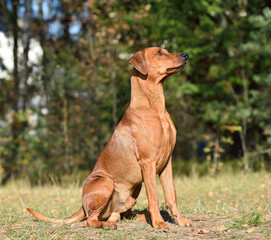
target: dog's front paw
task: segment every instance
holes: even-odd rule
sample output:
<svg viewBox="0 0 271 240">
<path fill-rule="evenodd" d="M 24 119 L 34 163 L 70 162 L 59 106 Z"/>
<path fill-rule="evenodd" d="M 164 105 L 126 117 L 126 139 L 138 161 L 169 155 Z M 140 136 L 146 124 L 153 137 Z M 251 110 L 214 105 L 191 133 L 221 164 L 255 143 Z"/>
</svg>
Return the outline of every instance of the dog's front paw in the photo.
<svg viewBox="0 0 271 240">
<path fill-rule="evenodd" d="M 167 224 L 163 221 L 158 221 L 153 223 L 153 227 L 156 229 L 160 229 L 169 230 L 169 228 Z"/>
<path fill-rule="evenodd" d="M 190 221 L 188 219 L 182 218 L 184 217 L 179 216 L 176 220 L 180 227 L 181 226 L 190 227 L 191 225 Z"/>
</svg>

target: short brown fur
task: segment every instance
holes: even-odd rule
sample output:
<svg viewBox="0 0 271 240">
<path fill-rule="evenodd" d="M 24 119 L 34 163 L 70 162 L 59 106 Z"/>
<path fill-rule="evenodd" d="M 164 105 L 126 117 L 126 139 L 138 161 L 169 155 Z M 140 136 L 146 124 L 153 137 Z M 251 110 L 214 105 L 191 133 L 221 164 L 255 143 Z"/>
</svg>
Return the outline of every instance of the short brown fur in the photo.
<svg viewBox="0 0 271 240">
<path fill-rule="evenodd" d="M 144 181 L 146 189 L 148 201 L 148 208 L 152 222 L 153 228 L 168 229 L 168 225 L 164 221 L 160 214 L 158 198 L 156 187 L 156 174 L 159 174 L 165 197 L 165 201 L 171 211 L 175 221 L 181 226 L 191 226 L 190 222 L 179 214 L 177 206 L 176 194 L 173 180 L 171 160 L 176 140 L 176 129 L 165 107 L 165 99 L 163 91 L 163 83 L 166 78 L 182 70 L 186 64 L 188 57 L 184 59 L 180 54 L 167 53 L 167 50 L 156 47 L 152 47 L 140 51 L 134 54 L 130 61 L 134 67 L 131 78 L 131 99 L 130 104 L 108 143 L 101 154 L 92 172 L 87 178 L 83 186 L 82 199 L 82 206 L 78 212 L 71 217 L 66 219 L 56 219 L 47 217 L 30 209 L 27 210 L 38 219 L 55 223 L 69 223 L 82 220 L 86 217 L 85 226 L 99 227 L 115 227 L 120 218 L 121 214 L 125 214 L 130 213 L 130 209 L 136 204 L 136 199 L 140 193 L 142 181 Z M 139 215 L 138 218 L 145 220 L 145 216 Z"/>
</svg>

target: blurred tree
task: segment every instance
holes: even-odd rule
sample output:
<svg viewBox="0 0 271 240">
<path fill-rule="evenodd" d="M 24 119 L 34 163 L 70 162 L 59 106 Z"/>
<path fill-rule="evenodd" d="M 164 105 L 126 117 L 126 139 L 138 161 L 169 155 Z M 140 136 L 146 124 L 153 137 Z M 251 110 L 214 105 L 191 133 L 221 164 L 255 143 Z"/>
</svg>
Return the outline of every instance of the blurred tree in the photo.
<svg viewBox="0 0 271 240">
<path fill-rule="evenodd" d="M 256 152 L 252 153 L 252 157 L 255 159 L 256 155 L 266 154 L 269 153 L 269 160 L 271 150 L 270 146 L 271 142 L 271 111 L 269 107 L 270 103 L 271 89 L 271 63 L 267 60 L 271 52 L 271 30 L 270 26 L 271 22 L 271 8 L 265 7 L 260 15 L 253 15 L 249 17 L 249 22 L 252 27 L 247 41 L 240 46 L 244 52 L 247 70 L 247 77 L 249 80 L 248 89 L 250 90 L 246 94 L 246 101 L 250 108 L 250 114 L 252 129 L 251 127 L 252 137 L 250 137 L 251 145 Z"/>
<path fill-rule="evenodd" d="M 175 160 L 202 161 L 213 174 L 222 167 L 224 159 L 240 158 L 245 169 L 252 167 L 250 161 L 261 156 L 270 162 L 270 136 L 271 132 L 269 104 L 270 88 L 270 1 L 244 1 L 200 0 L 196 2 L 190 1 L 165 1 L 159 0 L 141 1 L 116 0 L 104 1 L 24 0 L 19 1 L 1 0 L 0 29 L 7 36 L 12 36 L 14 69 L 9 78 L 0 78 L 0 145 L 0 178 L 5 182 L 12 175 L 29 176 L 33 182 L 46 178 L 48 172 L 57 172 L 57 176 L 80 169 L 91 168 L 94 164 L 128 105 L 130 96 L 130 72 L 132 68 L 128 63 L 132 53 L 149 46 L 160 46 L 166 48 L 171 52 L 188 52 L 190 56 L 189 63 L 183 73 L 171 77 L 164 83 L 167 106 L 179 132 L 174 156 Z M 42 51 L 42 58 L 37 64 L 29 60 L 32 39 L 37 39 Z M 0 62 L 0 70 L 6 68 L 4 62 Z M 24 49 L 20 53 L 20 43 Z"/>
</svg>

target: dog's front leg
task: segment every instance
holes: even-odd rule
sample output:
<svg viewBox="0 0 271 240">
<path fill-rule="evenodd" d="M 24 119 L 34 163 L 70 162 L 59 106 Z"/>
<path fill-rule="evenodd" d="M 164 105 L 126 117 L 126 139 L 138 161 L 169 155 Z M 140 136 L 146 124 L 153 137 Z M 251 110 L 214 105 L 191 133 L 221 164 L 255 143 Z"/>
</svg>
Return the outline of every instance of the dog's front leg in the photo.
<svg viewBox="0 0 271 240">
<path fill-rule="evenodd" d="M 181 216 L 178 210 L 177 203 L 176 193 L 174 184 L 173 179 L 172 169 L 171 158 L 170 158 L 166 166 L 160 174 L 160 178 L 165 197 L 165 201 L 167 206 L 169 207 L 174 218 L 180 226 L 190 226 L 191 224 L 188 220 L 182 217 Z"/>
<path fill-rule="evenodd" d="M 159 201 L 157 192 L 156 187 L 156 165 L 155 161 L 142 160 L 140 164 L 141 166 L 144 181 L 148 200 L 148 210 L 150 213 L 153 227 L 157 229 L 170 229 L 164 221 L 160 213 L 159 208 Z"/>
</svg>

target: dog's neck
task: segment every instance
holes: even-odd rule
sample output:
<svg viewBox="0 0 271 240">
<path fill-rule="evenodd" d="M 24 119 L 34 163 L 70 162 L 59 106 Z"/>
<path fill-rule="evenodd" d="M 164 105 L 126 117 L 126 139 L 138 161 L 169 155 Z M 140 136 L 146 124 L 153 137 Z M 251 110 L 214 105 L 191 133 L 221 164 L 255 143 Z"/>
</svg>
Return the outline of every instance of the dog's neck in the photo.
<svg viewBox="0 0 271 240">
<path fill-rule="evenodd" d="M 131 80 L 131 96 L 130 107 L 134 109 L 140 109 L 153 110 L 162 113 L 166 111 L 165 104 L 165 100 L 162 83 L 155 83 L 150 80 L 148 80 L 148 76 L 140 73 L 136 70 L 134 68 L 132 73 Z"/>
</svg>

